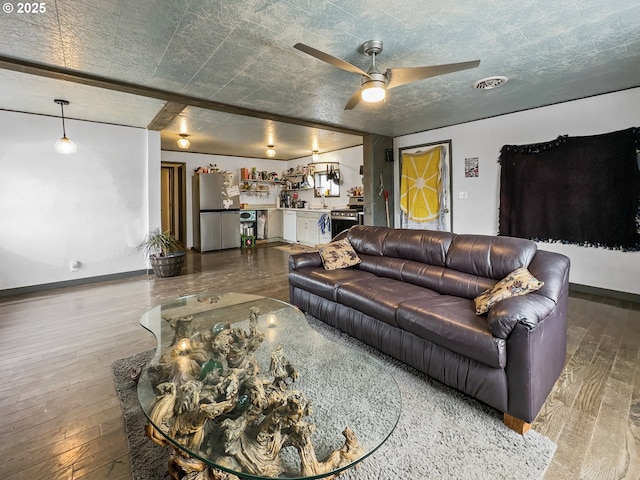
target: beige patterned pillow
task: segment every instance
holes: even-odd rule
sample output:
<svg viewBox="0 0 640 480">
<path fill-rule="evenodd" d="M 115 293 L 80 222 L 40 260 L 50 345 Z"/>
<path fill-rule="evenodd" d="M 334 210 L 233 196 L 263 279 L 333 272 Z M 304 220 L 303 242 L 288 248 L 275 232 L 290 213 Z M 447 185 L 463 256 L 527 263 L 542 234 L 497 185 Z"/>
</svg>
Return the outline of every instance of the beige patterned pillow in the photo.
<svg viewBox="0 0 640 480">
<path fill-rule="evenodd" d="M 332 270 L 344 268 L 359 264 L 361 260 L 351 245 L 347 238 L 331 243 L 316 245 L 320 254 L 325 270 Z"/>
<path fill-rule="evenodd" d="M 524 267 L 520 267 L 509 274 L 492 288 L 486 290 L 474 299 L 476 310 L 476 315 L 480 315 L 487 312 L 498 302 L 504 299 L 529 293 L 539 289 L 545 284 L 538 280 Z"/>
</svg>

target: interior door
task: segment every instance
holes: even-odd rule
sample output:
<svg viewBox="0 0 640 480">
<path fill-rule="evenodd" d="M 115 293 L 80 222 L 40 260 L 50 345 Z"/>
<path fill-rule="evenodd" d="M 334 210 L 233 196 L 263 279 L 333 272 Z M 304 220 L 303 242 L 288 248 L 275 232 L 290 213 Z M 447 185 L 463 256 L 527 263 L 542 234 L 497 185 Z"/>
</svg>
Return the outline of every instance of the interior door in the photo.
<svg viewBox="0 0 640 480">
<path fill-rule="evenodd" d="M 172 168 L 163 167 L 161 169 L 161 227 L 163 232 L 168 231 L 175 235 L 173 208 L 174 202 L 174 186 L 173 177 L 174 173 Z"/>
<path fill-rule="evenodd" d="M 182 163 L 161 162 L 161 223 L 162 231 L 168 231 L 178 240 L 186 246 L 186 164 Z"/>
</svg>

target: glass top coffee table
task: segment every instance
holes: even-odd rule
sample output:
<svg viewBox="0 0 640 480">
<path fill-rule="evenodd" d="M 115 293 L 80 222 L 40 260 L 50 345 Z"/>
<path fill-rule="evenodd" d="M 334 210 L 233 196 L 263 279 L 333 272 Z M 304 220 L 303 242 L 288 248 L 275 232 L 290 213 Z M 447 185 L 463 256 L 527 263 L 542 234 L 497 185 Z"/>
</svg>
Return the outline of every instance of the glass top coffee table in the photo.
<svg viewBox="0 0 640 480">
<path fill-rule="evenodd" d="M 396 426 L 401 410 L 401 396 L 395 381 L 378 360 L 359 350 L 326 338 L 311 327 L 299 309 L 282 301 L 248 294 L 227 293 L 185 296 L 150 310 L 141 317 L 141 325 L 155 335 L 158 345 L 155 355 L 143 371 L 138 382 L 138 395 L 141 407 L 148 419 L 147 434 L 154 442 L 172 447 L 168 468 L 172 479 L 181 479 L 199 472 L 197 479 L 259 479 L 278 478 L 301 479 L 329 478 L 361 461 L 376 450 L 388 437 Z"/>
</svg>

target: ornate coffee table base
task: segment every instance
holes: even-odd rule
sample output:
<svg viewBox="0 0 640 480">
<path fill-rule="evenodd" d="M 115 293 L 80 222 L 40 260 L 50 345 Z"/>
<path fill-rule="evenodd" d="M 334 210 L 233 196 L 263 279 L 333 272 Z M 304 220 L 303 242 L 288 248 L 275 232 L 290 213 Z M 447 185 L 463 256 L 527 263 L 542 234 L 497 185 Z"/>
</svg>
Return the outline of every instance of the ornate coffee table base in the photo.
<svg viewBox="0 0 640 480">
<path fill-rule="evenodd" d="M 216 467 L 277 479 L 285 469 L 279 453 L 287 446 L 296 448 L 300 461 L 300 475 L 305 477 L 326 474 L 351 464 L 366 453 L 349 427 L 343 429 L 344 445 L 339 449 L 332 451 L 324 462 L 318 461 L 311 437 L 317 427 L 304 419 L 312 413 L 312 404 L 302 392 L 291 388 L 300 374 L 287 358 L 281 345 L 271 352 L 269 375 L 262 375 L 254 353 L 264 340 L 265 334 L 258 329 L 259 309 L 253 305 L 249 310 L 249 329 L 233 328 L 228 323 L 217 323 L 210 331 L 195 331 L 192 324 L 193 315 L 167 321 L 174 332 L 172 345 L 155 361 L 148 366 L 148 372 L 156 381 L 157 396 L 150 413 L 146 433 L 156 443 L 167 446 L 167 441 L 156 427 L 163 424 L 173 439 L 177 437 L 194 451 L 200 450 L 205 434 L 205 425 L 209 422 L 211 432 L 218 428 L 224 449 L 215 461 L 215 468 L 174 447 L 169 462 L 169 470 L 173 480 L 240 480 L 238 476 L 226 473 Z"/>
<path fill-rule="evenodd" d="M 150 423 L 146 425 L 146 434 L 154 443 L 171 448 L 171 452 L 168 463 L 168 470 L 172 480 L 242 480 L 235 475 L 211 467 L 199 460 L 190 457 L 167 441 Z M 302 471 L 308 474 L 316 474 L 326 471 L 331 471 L 351 463 L 363 454 L 363 450 L 352 431 L 347 428 L 343 433 L 346 442 L 341 449 L 333 450 L 326 462 L 318 462 L 311 444 L 299 452 L 302 464 Z M 340 475 L 340 473 L 322 478 L 325 480 L 330 480 Z"/>
</svg>

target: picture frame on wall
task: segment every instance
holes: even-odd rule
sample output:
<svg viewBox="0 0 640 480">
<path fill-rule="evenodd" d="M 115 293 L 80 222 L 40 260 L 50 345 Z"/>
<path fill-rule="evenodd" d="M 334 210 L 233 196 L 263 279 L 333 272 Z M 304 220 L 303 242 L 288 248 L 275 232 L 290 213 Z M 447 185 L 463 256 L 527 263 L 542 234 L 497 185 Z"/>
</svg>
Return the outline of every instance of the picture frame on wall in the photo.
<svg viewBox="0 0 640 480">
<path fill-rule="evenodd" d="M 451 199 L 452 183 L 451 173 L 452 169 L 451 160 L 452 142 L 450 139 L 441 141 L 399 148 L 399 168 L 398 177 L 400 181 L 400 224 L 401 228 L 447 231 L 451 233 L 453 216 Z"/>
</svg>

